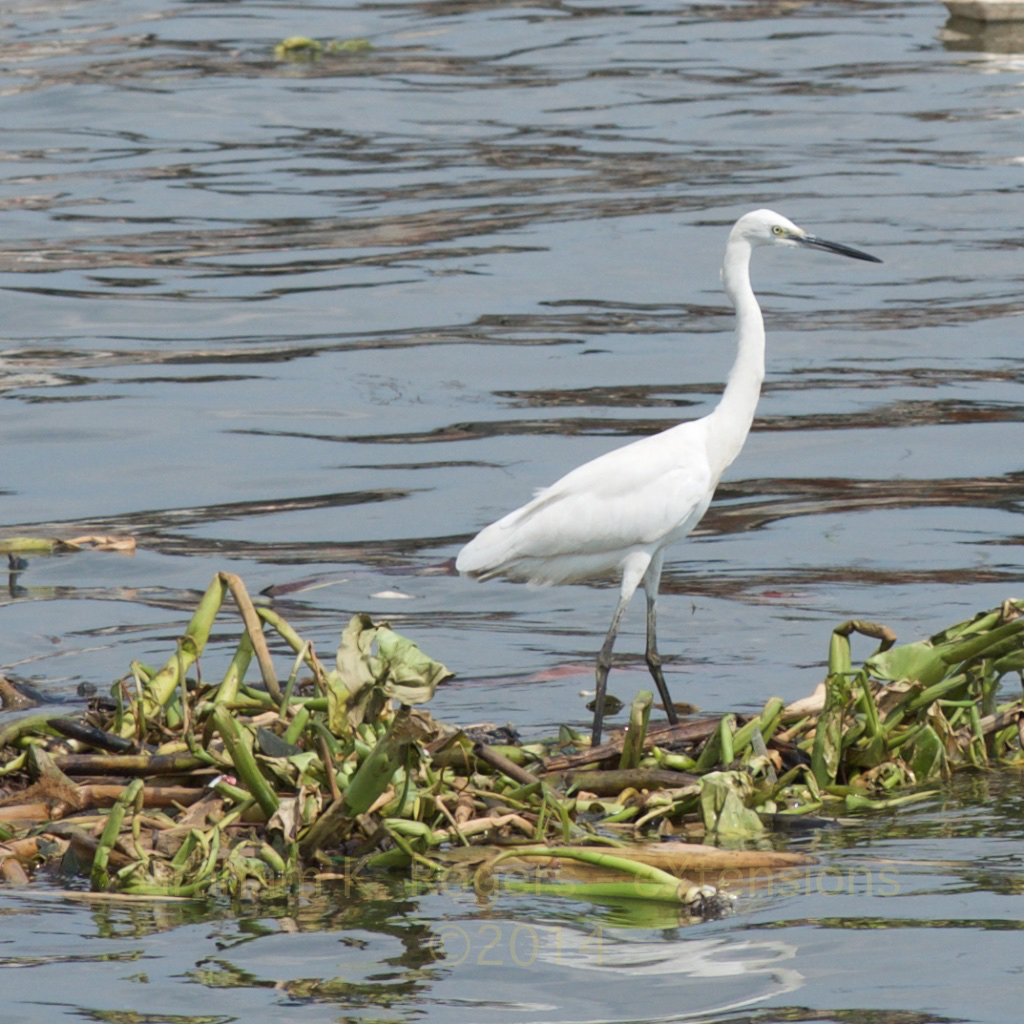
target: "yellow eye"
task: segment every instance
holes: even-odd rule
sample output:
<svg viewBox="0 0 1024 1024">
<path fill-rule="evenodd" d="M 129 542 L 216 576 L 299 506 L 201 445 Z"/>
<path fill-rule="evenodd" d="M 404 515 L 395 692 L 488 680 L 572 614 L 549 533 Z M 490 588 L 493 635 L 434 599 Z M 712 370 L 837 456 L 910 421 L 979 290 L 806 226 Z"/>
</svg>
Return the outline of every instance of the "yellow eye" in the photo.
<svg viewBox="0 0 1024 1024">
<path fill-rule="evenodd" d="M 772 229 L 773 234 L 777 236 L 784 236 L 785 232 L 784 228 L 780 225 L 775 225 Z"/>
</svg>

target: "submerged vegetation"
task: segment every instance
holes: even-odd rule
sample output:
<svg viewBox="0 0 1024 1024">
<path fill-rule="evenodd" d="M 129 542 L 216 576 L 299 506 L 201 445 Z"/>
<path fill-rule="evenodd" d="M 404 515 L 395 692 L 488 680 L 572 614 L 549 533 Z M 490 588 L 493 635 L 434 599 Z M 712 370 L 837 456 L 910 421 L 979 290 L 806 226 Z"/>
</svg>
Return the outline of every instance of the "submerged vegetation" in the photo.
<svg viewBox="0 0 1024 1024">
<path fill-rule="evenodd" d="M 399 868 L 437 877 L 456 864 L 476 870 L 478 887 L 512 858 L 518 869 L 580 861 L 603 872 L 572 887 L 572 894 L 597 899 L 630 896 L 677 902 L 707 913 L 722 871 L 739 867 L 781 869 L 809 861 L 805 856 L 773 852 L 766 839 L 784 817 L 830 815 L 920 799 L 933 784 L 959 769 L 1022 761 L 1024 702 L 999 703 L 1000 682 L 1008 673 L 1024 677 L 1024 601 L 1011 601 L 922 641 L 902 645 L 881 625 L 850 621 L 836 628 L 831 639 L 826 678 L 813 696 L 788 707 L 773 696 L 758 714 L 725 714 L 652 729 L 650 692 L 636 696 L 624 736 L 594 749 L 568 728 L 543 743 L 519 744 L 511 734 L 443 725 L 421 708 L 451 672 L 387 626 L 355 614 L 330 665 L 272 607 L 252 601 L 238 576 L 218 573 L 163 667 L 134 664 L 109 692 L 76 712 L 38 700 L 15 682 L 0 680 L 0 872 L 8 884 L 23 883 L 41 869 L 84 877 L 95 892 L 170 897 L 257 894 L 315 876 Z M 216 618 L 229 600 L 240 623 L 239 639 L 218 679 L 211 681 L 205 651 Z M 857 633 L 879 641 L 875 652 L 855 669 L 849 641 Z M 672 835 L 691 841 L 643 847 L 642 841 Z M 277 669 L 283 651 L 290 661 L 286 678 Z M 255 662 L 260 681 L 246 680 Z"/>
</svg>

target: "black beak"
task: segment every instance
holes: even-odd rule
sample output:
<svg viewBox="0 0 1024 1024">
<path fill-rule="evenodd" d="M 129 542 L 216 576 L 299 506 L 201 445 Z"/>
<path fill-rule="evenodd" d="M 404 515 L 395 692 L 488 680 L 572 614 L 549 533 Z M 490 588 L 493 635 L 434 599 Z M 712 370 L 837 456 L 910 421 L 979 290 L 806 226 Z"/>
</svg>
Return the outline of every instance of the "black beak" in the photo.
<svg viewBox="0 0 1024 1024">
<path fill-rule="evenodd" d="M 793 236 L 794 240 L 806 247 L 830 252 L 860 260 L 877 263 L 882 263 L 881 259 L 849 246 L 839 243 L 831 242 L 812 235 Z"/>
</svg>

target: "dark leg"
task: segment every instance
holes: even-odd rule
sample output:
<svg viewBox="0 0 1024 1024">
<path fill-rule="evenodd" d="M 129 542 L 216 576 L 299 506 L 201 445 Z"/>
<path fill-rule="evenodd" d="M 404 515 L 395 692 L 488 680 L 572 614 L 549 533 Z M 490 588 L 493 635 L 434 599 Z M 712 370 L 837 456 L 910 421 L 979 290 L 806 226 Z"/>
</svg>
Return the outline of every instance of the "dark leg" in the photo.
<svg viewBox="0 0 1024 1024">
<path fill-rule="evenodd" d="M 597 747 L 601 740 L 607 680 L 612 661 L 612 651 L 623 613 L 629 601 L 629 597 L 620 597 L 607 634 L 597 657 L 595 677 L 596 686 L 595 707 L 592 734 L 592 746 Z"/>
<path fill-rule="evenodd" d="M 649 670 L 653 678 L 664 705 L 669 723 L 674 725 L 678 723 L 678 717 L 662 671 L 660 655 L 657 650 L 656 633 L 656 607 L 657 591 L 645 591 L 647 602 L 647 637 L 645 657 Z"/>
</svg>

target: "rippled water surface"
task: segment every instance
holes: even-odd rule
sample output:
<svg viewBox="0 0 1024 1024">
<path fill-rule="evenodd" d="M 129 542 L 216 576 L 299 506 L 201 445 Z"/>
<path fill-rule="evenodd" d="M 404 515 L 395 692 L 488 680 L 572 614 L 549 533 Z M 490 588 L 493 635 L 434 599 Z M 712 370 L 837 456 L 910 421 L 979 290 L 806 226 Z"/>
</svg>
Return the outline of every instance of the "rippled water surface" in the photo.
<svg viewBox="0 0 1024 1024">
<path fill-rule="evenodd" d="M 309 578 L 331 585 L 291 592 L 278 608 L 325 652 L 354 610 L 385 616 L 458 674 L 434 702 L 440 718 L 517 722 L 526 735 L 589 718 L 581 697 L 615 594 L 601 585 L 537 590 L 499 580 L 475 586 L 454 576 L 450 561 L 469 534 L 575 464 L 639 435 L 710 410 L 732 358 L 732 320 L 717 274 L 728 225 L 748 208 L 771 205 L 814 232 L 877 253 L 883 266 L 783 250 L 757 252 L 753 278 L 768 322 L 768 375 L 754 431 L 696 537 L 670 554 L 660 608 L 661 644 L 675 692 L 709 710 L 760 706 L 770 693 L 794 700 L 818 682 L 831 627 L 850 616 L 882 620 L 909 641 L 1020 593 L 1024 488 L 1021 207 L 1024 178 L 1024 31 L 951 22 L 938 2 L 535 2 L 34 2 L 0 4 L 0 310 L 0 513 L 5 534 L 124 533 L 139 543 L 133 558 L 99 551 L 31 560 L 3 601 L 0 664 L 58 697 L 122 676 L 131 660 L 162 661 L 215 571 L 238 571 L 253 592 Z M 709 1014 L 719 1020 L 960 1021 L 1004 1022 L 1019 1017 L 1022 867 L 1020 777 L 964 780 L 911 813 L 866 818 L 792 842 L 821 855 L 824 872 L 795 887 L 740 898 L 733 918 L 685 930 L 663 920 L 638 928 L 599 911 L 508 897 L 487 909 L 462 892 L 414 892 L 399 882 L 373 905 L 343 887 L 261 916 L 209 906 L 96 907 L 46 887 L 0 896 L 0 965 L 6 1021 L 138 1019 L 188 1021 L 638 1021 Z M 647 683 L 639 606 L 624 625 L 612 688 L 626 699 Z M 371 41 L 374 50 L 298 63 L 275 59 L 274 43 L 293 35 Z"/>
</svg>

